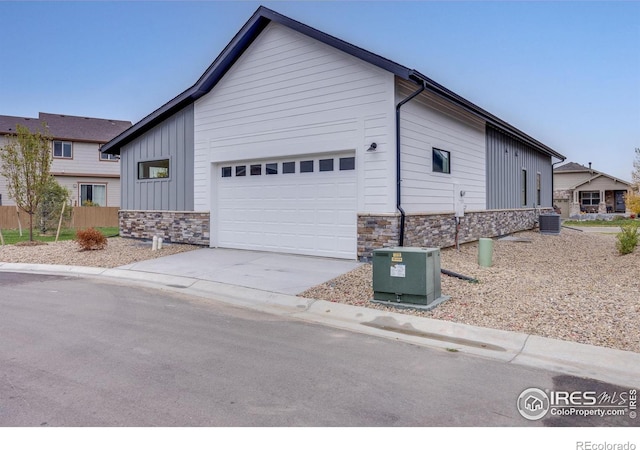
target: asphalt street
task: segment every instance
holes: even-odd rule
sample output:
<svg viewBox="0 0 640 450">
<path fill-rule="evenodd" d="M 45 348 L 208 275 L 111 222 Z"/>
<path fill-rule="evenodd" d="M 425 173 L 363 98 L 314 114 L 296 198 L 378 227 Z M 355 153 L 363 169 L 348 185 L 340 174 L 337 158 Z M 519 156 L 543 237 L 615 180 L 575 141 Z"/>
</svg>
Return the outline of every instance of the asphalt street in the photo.
<svg viewBox="0 0 640 450">
<path fill-rule="evenodd" d="M 523 366 L 352 332 L 227 305 L 218 302 L 107 280 L 0 272 L 0 426 L 555 426 L 621 426 L 637 424 L 626 417 L 564 417 L 530 421 L 521 417 L 515 405 L 519 394 L 527 388 L 578 390 L 591 389 L 624 390 L 620 387 Z"/>
</svg>

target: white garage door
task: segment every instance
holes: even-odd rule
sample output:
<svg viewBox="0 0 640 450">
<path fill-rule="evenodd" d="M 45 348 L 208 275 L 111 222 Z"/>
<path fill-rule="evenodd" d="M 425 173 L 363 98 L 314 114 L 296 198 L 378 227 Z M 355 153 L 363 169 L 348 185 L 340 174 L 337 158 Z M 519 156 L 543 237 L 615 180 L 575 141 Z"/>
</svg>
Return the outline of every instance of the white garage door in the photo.
<svg viewBox="0 0 640 450">
<path fill-rule="evenodd" d="M 215 242 L 218 247 L 236 248 L 355 259 L 357 250 L 357 214 L 355 156 L 341 154 L 337 155 L 220 164 L 217 168 L 217 205 L 213 205 L 213 210 L 217 212 L 217 230 Z"/>
</svg>

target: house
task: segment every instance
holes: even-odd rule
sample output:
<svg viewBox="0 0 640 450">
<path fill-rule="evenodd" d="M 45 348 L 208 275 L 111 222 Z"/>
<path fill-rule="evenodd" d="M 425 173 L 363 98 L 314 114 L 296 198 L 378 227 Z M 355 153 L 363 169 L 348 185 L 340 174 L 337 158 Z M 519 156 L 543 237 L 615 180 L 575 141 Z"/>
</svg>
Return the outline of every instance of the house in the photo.
<svg viewBox="0 0 640 450">
<path fill-rule="evenodd" d="M 366 260 L 374 248 L 386 246 L 447 246 L 534 227 L 539 213 L 552 210 L 552 159 L 564 160 L 564 156 L 418 72 L 322 32 L 261 6 L 194 85 L 103 146 L 103 153 L 121 155 L 122 198 L 120 216 L 121 236 L 147 239 L 156 234 L 172 242 Z"/>
<path fill-rule="evenodd" d="M 554 203 L 561 211 L 561 216 L 566 218 L 577 216 L 581 213 L 626 213 L 625 196 L 631 188 L 631 183 L 625 181 L 596 170 L 592 168 L 591 163 L 586 167 L 574 162 L 570 162 L 555 168 L 553 172 L 554 186 Z"/>
<path fill-rule="evenodd" d="M 40 112 L 38 118 L 17 117 L 0 115 L 0 146 L 7 142 L 7 135 L 15 134 L 17 125 L 25 126 L 33 132 L 46 132 L 52 139 L 52 159 L 51 172 L 58 182 L 69 190 L 73 206 L 81 206 L 89 202 L 101 206 L 120 206 L 120 165 L 118 156 L 99 152 L 101 146 L 131 126 L 132 122 L 124 121 L 44 113 Z M 8 195 L 6 181 L 0 176 L 0 205 L 15 205 L 13 201 Z"/>
</svg>

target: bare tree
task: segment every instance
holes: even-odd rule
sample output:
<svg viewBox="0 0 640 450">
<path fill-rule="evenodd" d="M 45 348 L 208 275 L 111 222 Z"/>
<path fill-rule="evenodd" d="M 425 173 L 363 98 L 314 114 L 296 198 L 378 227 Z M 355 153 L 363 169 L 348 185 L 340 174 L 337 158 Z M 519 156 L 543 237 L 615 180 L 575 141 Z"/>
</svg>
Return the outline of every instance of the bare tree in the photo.
<svg viewBox="0 0 640 450">
<path fill-rule="evenodd" d="M 9 197 L 13 199 L 17 205 L 29 215 L 29 240 L 33 242 L 33 217 L 45 193 L 50 174 L 51 158 L 51 139 L 45 134 L 38 132 L 33 133 L 26 127 L 17 125 L 15 134 L 9 137 L 8 143 L 0 149 L 0 176 L 6 177 Z"/>
</svg>

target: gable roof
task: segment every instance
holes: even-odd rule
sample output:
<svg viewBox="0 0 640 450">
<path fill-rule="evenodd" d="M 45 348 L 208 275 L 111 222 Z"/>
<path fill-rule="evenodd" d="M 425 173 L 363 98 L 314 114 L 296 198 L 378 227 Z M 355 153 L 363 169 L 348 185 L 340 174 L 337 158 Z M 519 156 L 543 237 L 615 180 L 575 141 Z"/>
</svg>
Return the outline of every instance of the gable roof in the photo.
<svg viewBox="0 0 640 450">
<path fill-rule="evenodd" d="M 607 174 L 602 173 L 598 172 L 594 172 L 594 176 L 582 181 L 571 187 L 568 189 L 575 189 L 585 184 L 589 184 L 596 179 L 601 178 L 608 178 L 614 182 L 622 184 L 630 187 L 631 183 L 625 181 Z"/>
<path fill-rule="evenodd" d="M 45 113 L 40 112 L 38 118 L 30 118 L 10 116 L 0 116 L 0 135 L 14 134 L 18 125 L 24 126 L 32 132 L 43 132 L 43 125 L 46 124 L 46 132 L 54 139 L 87 142 L 106 143 L 127 129 L 131 127 L 132 123 L 128 121 L 84 117 Z"/>
<path fill-rule="evenodd" d="M 589 172 L 587 171 L 597 172 L 594 170 L 577 163 L 573 162 L 569 162 L 569 163 L 564 164 L 555 168 L 554 167 L 554 172 Z"/>
<path fill-rule="evenodd" d="M 580 186 L 591 182 L 596 179 L 601 177 L 605 177 L 610 179 L 616 182 L 629 186 L 632 184 L 626 181 L 591 168 L 582 165 L 574 162 L 570 162 L 565 164 L 554 169 L 554 174 L 571 173 L 577 173 L 590 172 L 592 176 L 583 180 L 568 189 L 575 189 Z"/>
<path fill-rule="evenodd" d="M 426 89 L 483 119 L 493 126 L 532 146 L 542 153 L 564 160 L 564 156 L 547 146 L 427 77 L 419 72 L 363 49 L 264 7 L 261 5 L 195 84 L 138 122 L 132 127 L 103 146 L 103 152 L 119 154 L 122 146 L 133 140 L 156 125 L 209 92 L 271 21 L 280 24 L 390 72 L 402 79 L 412 81 L 419 85 L 424 85 Z"/>
</svg>

